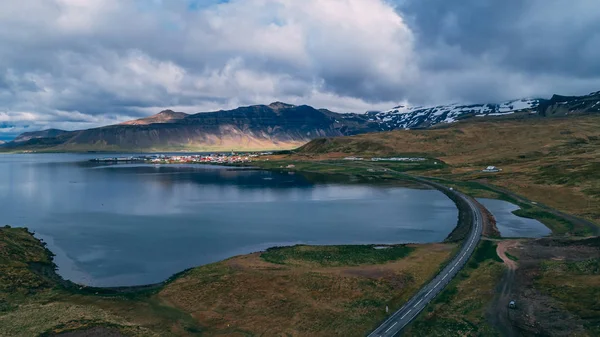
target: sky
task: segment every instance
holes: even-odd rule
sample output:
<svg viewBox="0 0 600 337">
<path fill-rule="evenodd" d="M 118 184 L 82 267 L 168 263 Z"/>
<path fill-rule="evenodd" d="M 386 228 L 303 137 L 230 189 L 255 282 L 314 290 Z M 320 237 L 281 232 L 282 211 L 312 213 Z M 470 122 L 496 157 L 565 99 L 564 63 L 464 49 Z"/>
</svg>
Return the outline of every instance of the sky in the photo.
<svg viewBox="0 0 600 337">
<path fill-rule="evenodd" d="M 519 98 L 548 97 L 555 93 L 577 95 L 600 90 L 600 1 L 593 0 L 287 0 L 3 0 L 0 6 L 0 140 L 10 139 L 22 132 L 48 128 L 77 129 L 94 127 L 147 116 L 168 108 L 189 113 L 203 112 L 278 101 L 346 112 L 389 109 L 399 104 L 426 105 L 453 103 L 490 103 Z"/>
</svg>

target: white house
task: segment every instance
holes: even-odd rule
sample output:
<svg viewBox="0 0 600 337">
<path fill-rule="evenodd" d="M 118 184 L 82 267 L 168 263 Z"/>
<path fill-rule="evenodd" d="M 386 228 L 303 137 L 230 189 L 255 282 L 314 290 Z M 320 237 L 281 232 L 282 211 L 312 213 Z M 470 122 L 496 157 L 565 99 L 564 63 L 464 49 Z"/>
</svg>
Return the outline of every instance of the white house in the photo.
<svg viewBox="0 0 600 337">
<path fill-rule="evenodd" d="M 502 170 L 500 169 L 495 166 L 489 166 L 485 169 L 481 171 L 486 172 L 498 172 Z"/>
</svg>

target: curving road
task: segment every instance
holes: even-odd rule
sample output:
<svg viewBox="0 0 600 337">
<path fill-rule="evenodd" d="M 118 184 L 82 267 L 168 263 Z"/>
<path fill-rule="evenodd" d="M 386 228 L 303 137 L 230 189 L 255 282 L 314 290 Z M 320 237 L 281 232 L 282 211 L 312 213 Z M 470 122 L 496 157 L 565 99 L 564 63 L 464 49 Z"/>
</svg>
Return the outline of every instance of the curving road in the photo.
<svg viewBox="0 0 600 337">
<path fill-rule="evenodd" d="M 410 323 L 445 287 L 458 273 L 466 263 L 472 254 L 481 237 L 483 224 L 481 211 L 474 203 L 472 199 L 461 193 L 424 179 L 417 179 L 417 180 L 454 194 L 465 201 L 469 206 L 471 210 L 473 223 L 469 236 L 459 252 L 449 264 L 431 281 L 426 285 L 415 295 L 400 309 L 392 315 L 369 335 L 369 337 L 376 337 L 383 336 L 390 337 L 398 335 L 404 327 Z"/>
</svg>

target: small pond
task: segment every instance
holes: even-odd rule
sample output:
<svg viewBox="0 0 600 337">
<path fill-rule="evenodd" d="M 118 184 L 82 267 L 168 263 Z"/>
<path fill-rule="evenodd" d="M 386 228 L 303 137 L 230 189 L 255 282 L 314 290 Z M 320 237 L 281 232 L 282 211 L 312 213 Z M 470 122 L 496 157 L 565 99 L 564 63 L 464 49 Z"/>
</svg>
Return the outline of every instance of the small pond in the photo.
<svg viewBox="0 0 600 337">
<path fill-rule="evenodd" d="M 495 217 L 498 229 L 502 237 L 516 237 L 537 238 L 546 236 L 551 234 L 551 230 L 542 223 L 536 220 L 527 218 L 519 217 L 511 212 L 515 211 L 521 208 L 520 207 L 509 202 L 501 200 L 494 199 L 478 198 L 477 200 L 489 210 Z"/>
</svg>

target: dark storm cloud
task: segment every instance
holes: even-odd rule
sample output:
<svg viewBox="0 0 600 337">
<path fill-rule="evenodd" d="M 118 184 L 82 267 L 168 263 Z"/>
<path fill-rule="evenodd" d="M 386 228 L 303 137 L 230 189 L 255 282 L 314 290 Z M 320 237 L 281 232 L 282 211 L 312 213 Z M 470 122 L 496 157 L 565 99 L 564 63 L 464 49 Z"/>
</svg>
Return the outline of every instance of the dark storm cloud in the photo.
<svg viewBox="0 0 600 337">
<path fill-rule="evenodd" d="M 479 68 L 480 76 L 473 74 L 463 77 L 465 81 L 446 94 L 450 99 L 465 99 L 471 101 L 490 99 L 500 100 L 512 97 L 529 96 L 547 96 L 555 92 L 582 94 L 600 87 L 600 8 L 599 1 L 578 0 L 569 2 L 549 0 L 516 1 L 438 0 L 422 0 L 418 1 L 403 1 L 398 8 L 405 16 L 416 37 L 416 47 L 421 71 L 435 73 L 439 78 L 459 76 L 461 71 L 467 70 L 467 74 Z M 503 88 L 506 84 L 510 85 L 515 90 Z"/>
<path fill-rule="evenodd" d="M 459 46 L 466 56 L 481 57 L 487 55 L 496 55 L 502 65 L 534 74 L 542 72 L 556 73 L 571 76 L 598 76 L 600 69 L 600 63 L 595 59 L 599 54 L 600 24 L 599 15 L 600 3 L 596 1 L 583 1 L 587 6 L 577 5 L 578 0 L 571 6 L 562 1 L 524 1 L 425 0 L 407 2 L 403 10 L 412 15 L 415 30 L 419 36 L 418 42 L 420 47 L 425 49 L 435 45 L 441 41 L 451 46 Z"/>
</svg>

